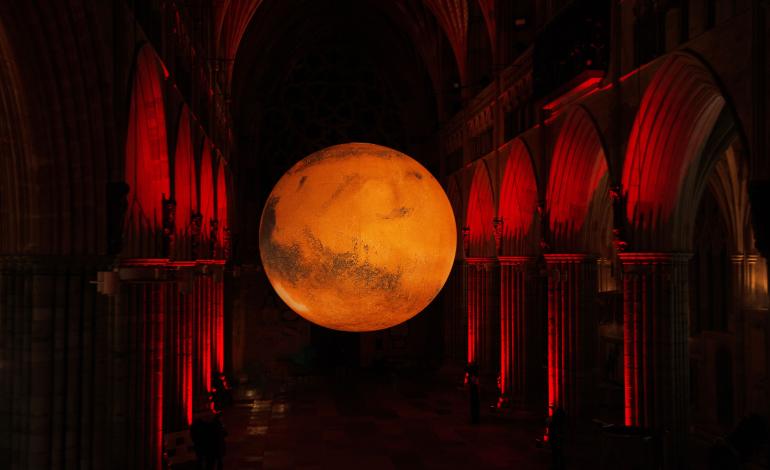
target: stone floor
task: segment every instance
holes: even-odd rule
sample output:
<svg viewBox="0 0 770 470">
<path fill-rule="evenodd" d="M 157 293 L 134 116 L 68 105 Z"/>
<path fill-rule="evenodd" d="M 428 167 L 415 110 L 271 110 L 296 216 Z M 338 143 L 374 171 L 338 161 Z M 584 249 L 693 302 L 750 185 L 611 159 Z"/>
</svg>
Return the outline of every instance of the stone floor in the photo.
<svg viewBox="0 0 770 470">
<path fill-rule="evenodd" d="M 305 378 L 294 383 L 260 389 L 243 387 L 234 406 L 225 412 L 224 422 L 229 432 L 225 468 L 254 469 L 444 469 L 460 468 L 489 469 L 508 468 L 535 469 L 548 468 L 549 456 L 546 450 L 536 448 L 535 438 L 543 432 L 542 418 L 523 412 L 513 412 L 503 416 L 484 409 L 480 425 L 470 425 L 467 397 L 460 384 L 440 376 L 422 377 L 396 377 L 370 374 L 366 375 Z"/>
<path fill-rule="evenodd" d="M 242 386 L 237 392 L 234 406 L 225 410 L 223 421 L 228 431 L 225 469 L 359 469 L 368 470 L 391 469 L 548 469 L 550 461 L 549 450 L 537 447 L 536 440 L 544 431 L 543 417 L 522 409 L 501 414 L 489 408 L 483 410 L 480 425 L 470 425 L 467 394 L 459 381 L 460 372 L 427 375 L 352 373 L 300 378 L 259 387 Z M 569 469 L 655 469 L 647 444 L 610 435 L 590 427 L 573 433 L 568 439 L 567 460 Z M 708 441 L 690 440 L 690 469 L 707 468 Z M 494 389 L 489 388 L 481 402 L 494 402 Z"/>
</svg>

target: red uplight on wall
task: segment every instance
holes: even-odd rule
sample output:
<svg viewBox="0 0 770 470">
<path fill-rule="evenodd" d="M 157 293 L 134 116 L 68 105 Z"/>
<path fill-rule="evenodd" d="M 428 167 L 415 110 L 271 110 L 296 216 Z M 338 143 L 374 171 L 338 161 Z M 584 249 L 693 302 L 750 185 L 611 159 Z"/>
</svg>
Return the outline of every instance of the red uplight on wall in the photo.
<svg viewBox="0 0 770 470">
<path fill-rule="evenodd" d="M 505 239 L 514 240 L 523 238 L 530 231 L 537 207 L 537 191 L 535 177 L 528 149 L 521 140 L 517 139 L 513 142 L 506 165 L 501 186 L 500 198 L 498 214 L 503 223 L 503 235 Z"/>
<path fill-rule="evenodd" d="M 202 238 L 207 241 L 210 237 L 211 231 L 211 222 L 215 217 L 214 183 L 212 161 L 212 146 L 210 141 L 207 137 L 203 143 L 200 173 L 200 213 L 202 217 L 201 230 Z"/>
<path fill-rule="evenodd" d="M 136 231 L 143 229 L 156 230 L 162 228 L 162 196 L 170 197 L 170 188 L 166 129 L 163 96 L 161 84 L 162 68 L 158 59 L 150 47 L 145 46 L 138 53 L 134 75 L 134 82 L 130 106 L 126 144 L 126 155 L 125 178 L 129 186 L 130 221 L 129 230 Z"/>
<path fill-rule="evenodd" d="M 191 117 L 189 109 L 186 105 L 182 108 L 178 129 L 176 147 L 174 157 L 174 195 L 176 202 L 176 222 L 177 232 L 182 234 L 186 233 L 193 214 L 197 209 L 197 187 L 195 175 L 194 155 L 191 131 Z"/>
<path fill-rule="evenodd" d="M 623 174 L 623 186 L 627 200 L 627 217 L 634 227 L 648 230 L 656 228 L 660 221 L 667 221 L 681 198 L 687 172 L 700 155 L 701 150 L 725 104 L 724 99 L 705 68 L 690 57 L 674 55 L 658 71 L 645 92 L 630 136 Z"/>
<path fill-rule="evenodd" d="M 483 160 L 477 164 L 470 190 L 467 209 L 465 226 L 469 227 L 470 245 L 470 250 L 473 256 L 494 256 L 494 242 L 492 236 L 493 220 L 495 216 L 495 210 L 494 197 L 492 191 L 490 177 Z"/>
<path fill-rule="evenodd" d="M 224 161 L 220 156 L 218 166 L 216 190 L 216 217 L 218 221 L 218 232 L 217 236 L 220 244 L 223 244 L 225 240 L 226 230 L 229 228 L 228 223 L 228 206 L 227 183 L 226 173 L 227 169 Z"/>
<path fill-rule="evenodd" d="M 580 232 L 585 221 L 593 195 L 601 180 L 607 172 L 607 166 L 600 141 L 594 125 L 586 111 L 577 108 L 567 116 L 560 130 L 553 152 L 546 195 L 546 201 L 550 227 L 556 239 L 569 237 Z"/>
</svg>

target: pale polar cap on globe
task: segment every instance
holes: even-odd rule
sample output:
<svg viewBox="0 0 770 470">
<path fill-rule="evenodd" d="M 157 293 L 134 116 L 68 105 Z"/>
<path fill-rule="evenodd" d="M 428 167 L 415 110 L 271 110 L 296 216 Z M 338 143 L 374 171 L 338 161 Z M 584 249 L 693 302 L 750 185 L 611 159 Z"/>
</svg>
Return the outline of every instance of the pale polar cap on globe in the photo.
<svg viewBox="0 0 770 470">
<path fill-rule="evenodd" d="M 290 308 L 309 321 L 328 328 L 345 331 L 374 331 L 400 324 L 423 310 L 437 295 L 446 281 L 453 265 L 457 239 L 456 224 L 451 206 L 441 186 L 425 168 L 407 155 L 386 147 L 367 143 L 350 143 L 325 148 L 303 159 L 286 172 L 273 189 L 263 211 L 260 226 L 260 253 L 265 272 L 276 292 Z"/>
</svg>

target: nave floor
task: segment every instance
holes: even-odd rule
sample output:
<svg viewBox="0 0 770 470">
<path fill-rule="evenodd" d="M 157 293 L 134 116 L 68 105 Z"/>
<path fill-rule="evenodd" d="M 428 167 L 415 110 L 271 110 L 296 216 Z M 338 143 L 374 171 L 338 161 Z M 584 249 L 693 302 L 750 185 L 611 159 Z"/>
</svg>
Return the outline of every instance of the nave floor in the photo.
<svg viewBox="0 0 770 470">
<path fill-rule="evenodd" d="M 546 469 L 549 462 L 548 451 L 535 447 L 535 437 L 542 435 L 542 419 L 522 412 L 502 416 L 483 409 L 480 425 L 470 425 L 468 397 L 460 385 L 438 375 L 429 378 L 405 377 L 383 379 L 372 374 L 336 377 L 313 377 L 291 385 L 241 390 L 234 406 L 225 411 L 224 422 L 228 431 L 225 468 L 236 469 L 454 469 Z"/>
</svg>

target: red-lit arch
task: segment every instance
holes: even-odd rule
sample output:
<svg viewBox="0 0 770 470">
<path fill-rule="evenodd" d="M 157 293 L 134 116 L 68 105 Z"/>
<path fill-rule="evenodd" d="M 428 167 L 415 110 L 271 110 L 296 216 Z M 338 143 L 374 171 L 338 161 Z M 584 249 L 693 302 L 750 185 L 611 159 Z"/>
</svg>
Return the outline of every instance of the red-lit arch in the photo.
<svg viewBox="0 0 770 470">
<path fill-rule="evenodd" d="M 555 145 L 551 162 L 546 194 L 546 202 L 552 239 L 553 248 L 557 250 L 583 250 L 587 248 L 582 242 L 582 236 L 597 189 L 601 189 L 600 183 L 605 182 L 608 168 L 600 139 L 594 123 L 588 113 L 582 108 L 578 107 L 567 115 L 561 127 Z"/>
<path fill-rule="evenodd" d="M 689 243 L 688 237 L 672 237 L 671 234 L 681 232 L 671 225 L 689 224 L 694 214 L 673 216 L 685 199 L 694 198 L 691 174 L 698 169 L 703 148 L 725 105 L 725 100 L 705 67 L 692 57 L 677 53 L 667 60 L 656 73 L 645 92 L 630 136 L 624 165 L 622 182 L 627 203 L 626 213 L 631 229 L 632 244 L 636 250 L 649 248 L 682 249 Z M 691 204 L 694 212 L 698 204 Z"/>
<path fill-rule="evenodd" d="M 219 159 L 216 184 L 216 216 L 218 223 L 218 229 L 217 238 L 220 246 L 224 246 L 226 230 L 229 230 L 228 217 L 227 174 L 226 173 L 227 169 L 225 161 L 220 154 Z"/>
<path fill-rule="evenodd" d="M 177 245 L 182 251 L 179 255 L 186 258 L 189 254 L 186 250 L 187 244 L 185 240 L 189 237 L 193 214 L 197 211 L 197 192 L 194 150 L 191 128 L 191 115 L 189 109 L 186 105 L 182 108 L 178 126 L 177 139 L 174 156 L 174 193 L 176 204 L 176 221 Z"/>
<path fill-rule="evenodd" d="M 474 257 L 495 257 L 495 250 L 492 230 L 495 213 L 495 205 L 490 176 L 486 164 L 481 160 L 476 166 L 470 189 L 465 220 L 465 226 L 470 229 L 470 237 L 469 256 Z"/>
<path fill-rule="evenodd" d="M 132 255 L 141 256 L 159 256 L 158 244 L 135 246 L 131 242 L 146 238 L 147 233 L 157 235 L 162 229 L 162 198 L 170 196 L 169 167 L 162 79 L 163 68 L 155 54 L 149 46 L 145 46 L 139 51 L 136 61 L 133 86 L 131 97 L 126 144 L 125 177 L 129 187 L 129 222 L 127 226 Z"/>
<path fill-rule="evenodd" d="M 200 169 L 199 190 L 200 203 L 199 210 L 202 219 L 201 224 L 201 236 L 202 240 L 207 241 L 211 239 L 212 220 L 215 220 L 215 206 L 213 166 L 212 155 L 212 145 L 209 139 L 205 137 L 201 154 L 201 165 Z M 207 250 L 208 243 L 203 243 L 204 247 L 203 253 L 210 257 L 214 255 Z"/>
<path fill-rule="evenodd" d="M 512 143 L 503 175 L 500 192 L 498 215 L 503 220 L 503 253 L 522 255 L 531 247 L 525 246 L 534 228 L 534 223 L 537 206 L 537 187 L 530 152 L 522 140 L 516 139 Z"/>
</svg>

